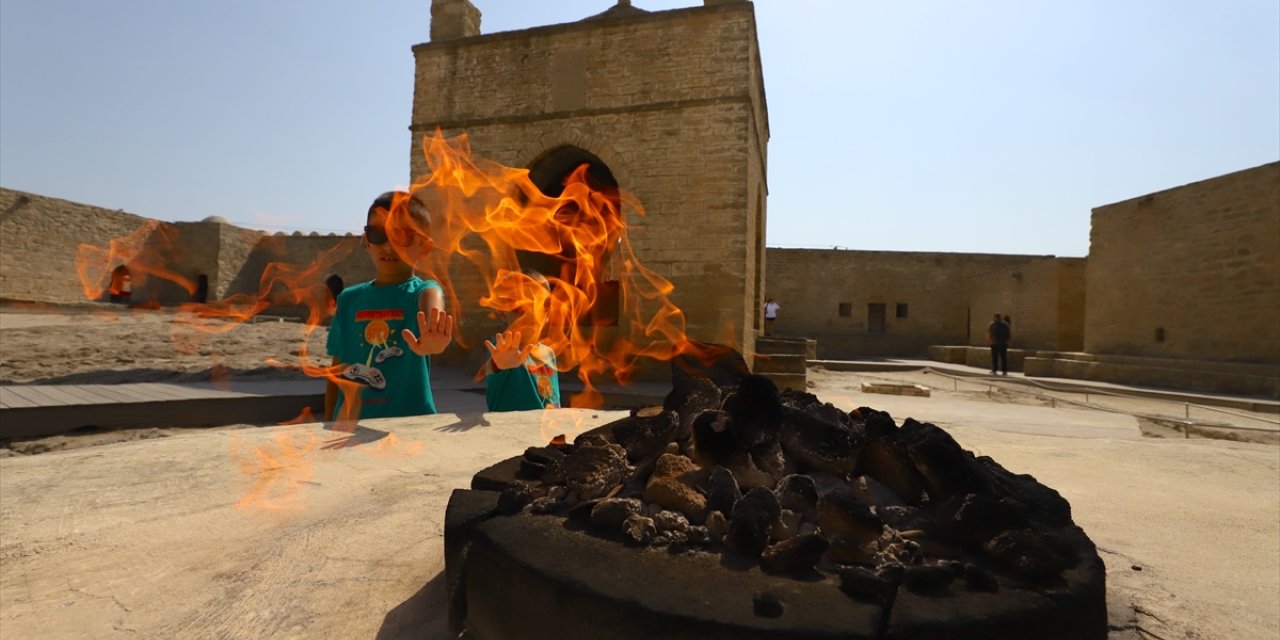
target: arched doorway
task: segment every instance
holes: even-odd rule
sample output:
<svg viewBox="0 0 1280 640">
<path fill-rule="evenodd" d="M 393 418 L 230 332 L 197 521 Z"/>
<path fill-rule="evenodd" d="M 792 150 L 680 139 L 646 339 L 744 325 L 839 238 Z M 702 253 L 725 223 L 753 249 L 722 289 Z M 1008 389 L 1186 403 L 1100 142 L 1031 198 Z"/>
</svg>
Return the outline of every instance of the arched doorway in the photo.
<svg viewBox="0 0 1280 640">
<path fill-rule="evenodd" d="M 204 304 L 208 302 L 209 284 L 209 280 L 207 274 L 197 274 L 197 280 L 196 291 L 193 297 L 193 302 L 200 304 Z"/>
<path fill-rule="evenodd" d="M 599 157 L 581 148 L 570 146 L 561 146 L 545 153 L 531 164 L 529 178 L 545 196 L 560 197 L 564 192 L 566 182 L 585 165 L 584 178 L 588 187 L 603 196 L 602 215 L 621 217 L 621 201 L 618 182 L 609 168 Z M 611 238 L 613 245 L 606 248 L 604 255 L 599 256 L 591 280 L 597 284 L 597 297 L 589 317 L 581 317 L 581 323 L 596 326 L 616 326 L 618 322 L 620 297 L 619 283 L 611 268 L 610 260 L 619 238 Z M 545 275 L 557 277 L 566 282 L 576 282 L 580 263 L 574 246 L 564 246 L 558 255 L 529 251 L 516 251 L 522 269 L 537 271 Z M 575 202 L 567 201 L 555 212 L 556 220 L 569 226 L 588 222 Z"/>
<path fill-rule="evenodd" d="M 128 303 L 132 294 L 132 278 L 129 269 L 124 265 L 119 265 L 112 271 L 110 283 L 108 290 L 110 301 Z"/>
<path fill-rule="evenodd" d="M 342 278 L 337 274 L 332 274 L 324 281 L 329 294 L 328 301 L 328 307 L 331 312 L 336 309 L 336 302 L 338 295 L 345 289 L 345 284 Z"/>
</svg>

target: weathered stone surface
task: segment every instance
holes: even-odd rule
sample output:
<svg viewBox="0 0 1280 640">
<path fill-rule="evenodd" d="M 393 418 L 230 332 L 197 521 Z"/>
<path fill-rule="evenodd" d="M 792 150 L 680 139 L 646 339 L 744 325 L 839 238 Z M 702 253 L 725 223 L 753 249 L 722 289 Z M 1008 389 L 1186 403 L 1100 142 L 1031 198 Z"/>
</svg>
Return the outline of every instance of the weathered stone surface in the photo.
<svg viewBox="0 0 1280 640">
<path fill-rule="evenodd" d="M 769 546 L 761 555 L 761 565 L 768 571 L 783 573 L 796 573 L 812 571 L 829 547 L 828 541 L 821 535 L 813 533 L 792 537 Z"/>
<path fill-rule="evenodd" d="M 871 640 L 877 637 L 877 626 L 884 615 L 881 604 L 854 601 L 839 590 L 834 578 L 811 582 L 771 575 L 757 568 L 727 573 L 718 555 L 697 552 L 674 555 L 652 549 L 640 549 L 569 530 L 549 518 L 520 515 L 489 520 L 476 534 L 468 562 L 464 608 L 467 633 L 477 640 L 520 638 L 524 640 L 777 640 Z M 757 616 L 757 593 L 773 593 L 782 611 L 777 617 Z M 556 624 L 546 624 L 548 614 L 561 611 L 573 613 L 556 617 Z"/>
<path fill-rule="evenodd" d="M 665 508 L 679 511 L 695 524 L 702 523 L 706 515 L 707 504 L 705 496 L 696 488 L 699 468 L 685 456 L 663 454 L 658 460 L 654 471 L 644 488 L 644 501 L 659 504 Z"/>
<path fill-rule="evenodd" d="M 592 508 L 590 514 L 590 521 L 592 525 L 607 531 L 619 531 L 629 516 L 640 514 L 643 509 L 643 505 L 640 501 L 633 498 L 612 498 L 598 501 Z"/>
<path fill-rule="evenodd" d="M 579 446 L 556 465 L 548 466 L 544 482 L 565 484 L 571 491 L 576 491 L 581 499 L 591 499 L 602 495 L 628 478 L 632 469 L 627 463 L 625 449 L 615 444 L 607 443 L 601 446 Z"/>
<path fill-rule="evenodd" d="M 1029 477 L 1011 474 L 992 461 L 975 458 L 938 427 L 908 419 L 900 426 L 870 410 L 844 416 L 805 396 L 792 394 L 806 409 L 783 404 L 783 425 L 801 423 L 794 433 L 809 453 L 830 453 L 832 440 L 853 446 L 869 432 L 876 433 L 853 458 L 865 475 L 851 477 L 821 468 L 751 489 L 734 501 L 738 473 L 723 465 L 704 469 L 688 456 L 666 452 L 656 457 L 644 491 L 614 486 L 627 500 L 596 499 L 591 509 L 593 529 L 614 540 L 619 553 L 636 553 L 640 547 L 664 551 L 667 557 L 712 552 L 724 569 L 736 572 L 757 568 L 804 582 L 840 582 L 840 590 L 852 601 L 893 608 L 900 598 L 922 596 L 937 599 L 991 595 L 1014 589 L 1048 600 L 1048 605 L 1024 597 L 1030 610 L 1055 609 L 1063 598 L 1084 606 L 1103 593 L 1090 567 L 1098 563 L 1096 551 L 1070 519 L 1069 507 L 1058 494 Z M 738 419 L 721 410 L 703 410 L 693 424 L 691 441 L 645 446 L 649 451 L 688 450 L 707 438 L 717 439 L 724 462 L 753 460 L 749 450 L 763 441 L 733 430 Z M 1003 619 L 994 631 L 1007 635 L 1025 622 L 1018 612 L 974 610 L 972 625 L 944 605 L 918 604 L 920 618 L 900 621 L 898 634 L 932 633 L 935 620 L 946 619 L 952 633 L 990 632 L 988 613 Z M 551 461 L 546 476 L 552 477 L 585 451 L 611 451 L 616 463 L 625 467 L 625 449 L 612 442 L 613 430 L 601 429 L 583 435 L 563 462 Z M 691 527 L 684 512 L 708 513 L 706 493 L 715 494 L 714 506 L 731 508 L 728 519 L 717 509 Z M 753 612 L 759 617 L 787 611 L 787 598 L 782 598 L 761 610 L 758 596 Z M 893 611 L 873 623 L 879 638 L 893 625 Z M 558 484 L 532 500 L 535 514 L 540 501 L 558 502 L 549 491 L 566 489 Z M 564 529 L 577 532 L 583 507 Z M 776 465 L 780 470 L 792 465 L 790 454 Z M 882 482 L 902 486 L 909 500 Z M 869 571 L 854 571 L 849 565 L 861 565 Z M 524 488 L 513 484 L 506 493 Z"/>
</svg>

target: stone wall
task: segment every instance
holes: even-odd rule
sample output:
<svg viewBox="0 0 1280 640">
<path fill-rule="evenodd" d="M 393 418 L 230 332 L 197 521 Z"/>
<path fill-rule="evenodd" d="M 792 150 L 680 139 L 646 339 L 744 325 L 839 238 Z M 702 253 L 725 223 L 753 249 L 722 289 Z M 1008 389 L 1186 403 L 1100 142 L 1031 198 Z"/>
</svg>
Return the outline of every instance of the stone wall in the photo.
<svg viewBox="0 0 1280 640">
<path fill-rule="evenodd" d="M 417 60 L 412 130 L 411 172 L 416 179 L 427 171 L 420 147 L 422 138 L 441 128 L 446 136 L 467 133 L 474 155 L 514 167 L 528 167 L 549 152 L 566 146 L 585 150 L 605 163 L 623 190 L 639 198 L 646 216 L 623 210 L 637 260 L 674 284 L 673 302 L 684 311 L 689 335 L 700 340 L 736 342 L 751 358 L 762 257 L 768 129 L 753 12 L 750 3 L 646 13 L 424 44 L 413 48 Z M 449 276 L 463 308 L 462 334 L 471 344 L 499 326 L 474 302 L 486 291 L 473 270 L 459 265 Z"/>
<path fill-rule="evenodd" d="M 1280 162 L 1261 166 L 1093 209 L 1085 318 L 1084 349 L 1090 353 L 1271 364 L 1280 364 Z"/>
<path fill-rule="evenodd" d="M 107 248 L 111 239 L 125 237 L 143 228 L 148 219 L 128 213 L 0 187 L 0 298 L 55 303 L 84 302 L 86 295 L 76 268 L 77 247 L 86 244 Z M 106 288 L 110 270 L 119 263 L 103 268 L 95 268 L 93 272 L 96 288 Z M 135 282 L 135 287 L 145 287 L 145 282 Z"/>
<path fill-rule="evenodd" d="M 98 248 L 86 262 L 93 290 L 106 289 L 111 269 L 122 265 L 130 269 L 134 286 L 130 302 L 169 305 L 193 302 L 201 275 L 207 278 L 207 302 L 213 302 L 233 296 L 259 296 L 263 273 L 272 262 L 286 265 L 285 272 L 301 286 L 321 286 L 329 275 L 339 275 L 347 286 L 372 279 L 374 270 L 358 236 L 269 234 L 216 221 L 169 223 L 120 211 L 9 189 L 0 189 L 0 299 L 63 304 L 106 300 L 105 294 L 89 299 L 77 271 L 77 248 L 83 244 Z M 128 259 L 107 255 L 113 241 L 129 250 Z M 273 291 L 281 300 L 281 311 L 285 308 L 283 291 Z"/>
<path fill-rule="evenodd" d="M 967 281 L 968 305 L 972 311 L 969 318 L 968 345 L 985 346 L 986 329 L 995 312 L 1010 316 L 1013 333 L 1011 346 L 1019 349 L 1078 351 L 1082 348 L 1083 299 L 1085 294 L 1084 271 L 1086 259 L 1078 258 L 1049 258 L 1029 261 L 979 273 Z"/>
<path fill-rule="evenodd" d="M 817 339 L 818 358 L 837 359 L 871 355 L 926 356 L 929 345 L 982 344 L 992 309 L 1025 317 L 1026 323 L 1015 320 L 1015 326 L 1027 326 L 1027 339 L 1038 344 L 1057 341 L 1058 323 L 1071 320 L 1058 310 L 1066 290 L 1083 284 L 1063 274 L 1079 270 L 1080 259 L 1057 259 L 1046 256 L 911 252 L 788 249 L 770 248 L 768 252 L 767 292 L 783 307 L 774 328 L 777 334 Z M 877 326 L 872 305 L 883 309 L 883 326 Z"/>
</svg>

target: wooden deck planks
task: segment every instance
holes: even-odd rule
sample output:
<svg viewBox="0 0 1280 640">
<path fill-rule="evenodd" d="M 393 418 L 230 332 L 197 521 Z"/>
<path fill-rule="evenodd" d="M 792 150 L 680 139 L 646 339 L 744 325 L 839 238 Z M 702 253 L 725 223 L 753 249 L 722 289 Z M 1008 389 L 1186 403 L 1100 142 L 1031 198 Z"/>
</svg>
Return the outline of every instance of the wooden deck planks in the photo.
<svg viewBox="0 0 1280 640">
<path fill-rule="evenodd" d="M 118 398 L 114 396 L 109 392 L 99 392 L 85 385 L 58 385 L 58 389 L 83 400 L 88 404 L 99 404 L 117 402 Z"/>
<path fill-rule="evenodd" d="M 12 387 L 8 385 L 0 386 L 0 408 L 34 407 L 39 405 L 34 401 L 26 398 Z"/>
<path fill-rule="evenodd" d="M 5 409 L 90 405 L 118 405 L 192 400 L 276 397 L 303 397 L 324 393 L 324 385 L 316 381 L 265 381 L 261 382 L 223 384 L 203 383 L 141 383 L 62 385 L 0 385 L 0 410 Z"/>
<path fill-rule="evenodd" d="M 0 385 L 0 438 L 28 438 L 63 433 L 88 426 L 107 428 L 136 428 L 152 426 L 210 426 L 222 424 L 275 424 L 296 418 L 305 407 L 317 414 L 323 406 L 324 385 L 315 381 L 263 381 L 225 384 L 157 383 L 130 383 L 110 385 Z"/>
<path fill-rule="evenodd" d="M 21 387 L 20 395 L 34 402 L 39 406 L 61 406 L 71 404 L 82 404 L 82 402 L 77 401 L 73 398 L 69 398 L 53 391 L 50 385 L 34 385 Z"/>
</svg>

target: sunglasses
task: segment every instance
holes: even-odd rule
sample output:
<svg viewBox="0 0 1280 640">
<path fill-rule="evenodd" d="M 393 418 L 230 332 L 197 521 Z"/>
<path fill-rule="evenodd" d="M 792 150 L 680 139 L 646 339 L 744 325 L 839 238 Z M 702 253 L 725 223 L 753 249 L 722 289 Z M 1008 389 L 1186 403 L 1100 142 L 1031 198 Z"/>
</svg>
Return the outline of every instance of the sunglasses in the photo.
<svg viewBox="0 0 1280 640">
<path fill-rule="evenodd" d="M 365 225 L 364 230 L 365 236 L 369 243 L 375 245 L 381 245 L 385 244 L 390 240 L 394 240 L 395 245 L 407 247 L 413 243 L 413 232 L 399 229 L 395 229 L 389 234 L 386 228 L 382 226 Z"/>
</svg>

